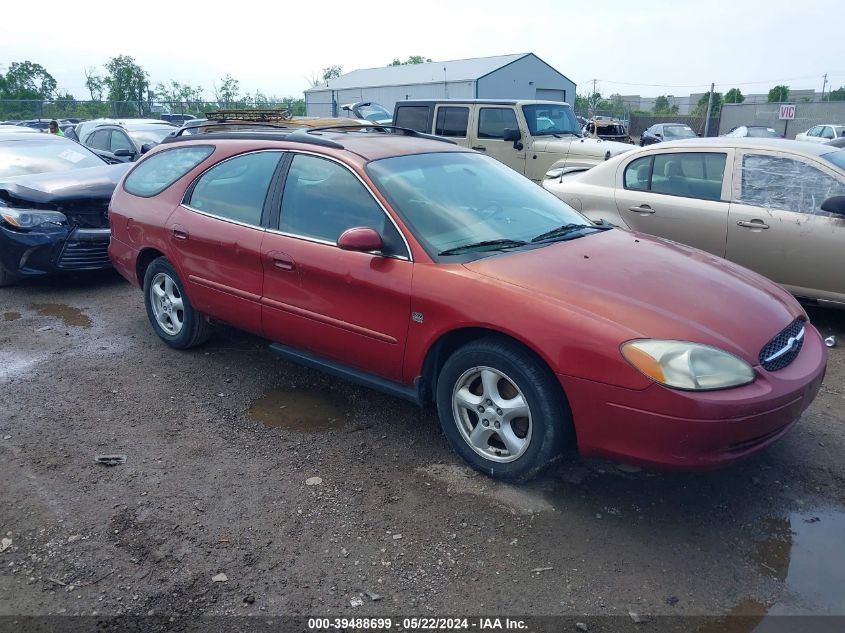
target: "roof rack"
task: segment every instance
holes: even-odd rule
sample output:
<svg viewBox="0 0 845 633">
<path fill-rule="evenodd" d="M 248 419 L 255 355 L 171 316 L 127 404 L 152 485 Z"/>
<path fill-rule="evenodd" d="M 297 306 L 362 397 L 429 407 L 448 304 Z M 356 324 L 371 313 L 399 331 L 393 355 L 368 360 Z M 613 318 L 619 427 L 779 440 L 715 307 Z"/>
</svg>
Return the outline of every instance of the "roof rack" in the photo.
<svg viewBox="0 0 845 633">
<path fill-rule="evenodd" d="M 193 131 L 204 127 L 215 128 L 230 127 L 238 129 L 247 130 L 255 129 L 260 130 L 264 129 L 269 130 L 287 130 L 292 129 L 292 126 L 281 123 L 260 122 L 254 121 L 240 120 L 226 121 L 228 120 L 214 121 L 208 120 L 198 124 L 181 127 L 171 136 L 176 137 L 181 137 L 186 136 L 187 131 Z M 206 135 L 212 132 L 202 132 L 202 135 Z M 187 134 L 188 136 L 195 135 L 196 134 Z"/>
<path fill-rule="evenodd" d="M 224 109 L 205 113 L 208 120 L 221 121 L 232 121 L 230 120 L 257 122 L 275 122 L 287 120 L 291 118 L 293 113 L 288 109 Z"/>
<path fill-rule="evenodd" d="M 393 133 L 399 133 L 405 136 L 428 139 L 453 144 L 457 144 L 453 141 L 446 138 L 416 131 L 412 129 L 398 126 L 372 123 L 374 124 L 361 124 L 339 125 L 325 126 L 310 128 L 307 132 L 330 131 L 336 131 L 340 132 L 372 130 L 381 131 L 385 132 L 389 130 Z"/>
</svg>

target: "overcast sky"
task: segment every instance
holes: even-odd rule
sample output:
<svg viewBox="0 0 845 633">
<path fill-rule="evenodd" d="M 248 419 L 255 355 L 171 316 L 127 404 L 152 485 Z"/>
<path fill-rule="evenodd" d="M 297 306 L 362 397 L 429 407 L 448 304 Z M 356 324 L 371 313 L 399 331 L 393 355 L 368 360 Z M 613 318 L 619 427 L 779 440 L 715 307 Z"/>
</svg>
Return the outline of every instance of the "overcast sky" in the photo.
<svg viewBox="0 0 845 633">
<path fill-rule="evenodd" d="M 326 0 L 303 3 L 225 3 L 227 11 L 211 3 L 146 1 L 142 3 L 38 0 L 37 11 L 20 1 L 4 7 L 0 28 L 0 71 L 5 72 L 11 62 L 28 60 L 42 64 L 58 81 L 59 90 L 86 98 L 84 67 L 101 67 L 111 56 L 130 55 L 148 72 L 152 83 L 171 80 L 202 86 L 211 98 L 213 84 L 228 73 L 240 81 L 242 93 L 258 90 L 272 96 L 301 96 L 310 78 L 329 65 L 341 65 L 344 71 L 387 65 L 393 58 L 423 55 L 437 61 L 531 51 L 577 83 L 579 94 L 585 94 L 594 77 L 602 94 L 681 95 L 707 90 L 712 80 L 722 93 L 735 85 L 745 93 L 765 92 L 779 82 L 796 89 L 822 89 L 822 74 L 828 73 L 828 88 L 845 86 L 845 43 L 842 0 L 711 0 L 707 2 L 604 0 L 597 2 L 486 0 L 427 0 L 372 3 Z"/>
</svg>

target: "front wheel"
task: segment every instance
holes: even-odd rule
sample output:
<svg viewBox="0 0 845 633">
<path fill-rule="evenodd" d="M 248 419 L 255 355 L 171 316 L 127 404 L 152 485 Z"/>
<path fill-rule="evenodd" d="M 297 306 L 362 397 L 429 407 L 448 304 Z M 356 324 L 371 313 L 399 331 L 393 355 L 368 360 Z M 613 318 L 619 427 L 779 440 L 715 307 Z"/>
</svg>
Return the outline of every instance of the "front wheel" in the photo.
<svg viewBox="0 0 845 633">
<path fill-rule="evenodd" d="M 506 340 L 491 338 L 472 342 L 458 349 L 445 363 L 437 381 L 437 407 L 442 428 L 453 449 L 474 468 L 494 478 L 515 482 L 523 482 L 534 478 L 559 456 L 571 431 L 571 416 L 563 392 L 549 369 L 533 354 L 519 345 Z"/>
<path fill-rule="evenodd" d="M 198 346 L 208 340 L 213 328 L 202 315 L 194 310 L 185 292 L 182 284 L 172 264 L 164 257 L 159 257 L 150 264 L 146 271 L 144 279 L 144 294 L 146 311 L 151 324 L 157 335 L 168 345 L 177 349 L 187 349 Z"/>
</svg>

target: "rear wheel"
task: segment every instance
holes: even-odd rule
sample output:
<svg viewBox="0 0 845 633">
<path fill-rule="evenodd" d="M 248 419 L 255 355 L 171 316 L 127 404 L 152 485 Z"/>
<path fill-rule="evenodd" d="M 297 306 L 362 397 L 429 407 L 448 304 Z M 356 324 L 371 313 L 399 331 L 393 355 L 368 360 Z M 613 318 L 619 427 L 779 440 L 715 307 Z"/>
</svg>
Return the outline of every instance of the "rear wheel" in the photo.
<svg viewBox="0 0 845 633">
<path fill-rule="evenodd" d="M 171 347 L 178 349 L 188 349 L 206 342 L 212 333 L 212 327 L 204 316 L 194 310 L 189 301 L 178 275 L 170 262 L 163 256 L 153 261 L 147 269 L 144 278 L 144 287 L 145 305 L 148 317 L 153 328 L 160 338 Z"/>
<path fill-rule="evenodd" d="M 534 478 L 559 456 L 571 431 L 571 416 L 561 389 L 548 367 L 525 348 L 506 340 L 490 338 L 472 342 L 458 349 L 444 364 L 437 383 L 437 405 L 442 428 L 454 450 L 476 469 L 492 477 L 508 481 L 521 482 Z"/>
</svg>

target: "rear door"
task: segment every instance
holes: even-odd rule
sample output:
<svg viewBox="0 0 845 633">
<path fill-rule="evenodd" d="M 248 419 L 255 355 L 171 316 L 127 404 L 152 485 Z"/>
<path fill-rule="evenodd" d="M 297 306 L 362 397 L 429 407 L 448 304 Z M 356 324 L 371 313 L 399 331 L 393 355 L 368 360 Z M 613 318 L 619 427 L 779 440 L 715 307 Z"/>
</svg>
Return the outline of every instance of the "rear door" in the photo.
<svg viewBox="0 0 845 633">
<path fill-rule="evenodd" d="M 524 175 L 526 167 L 526 151 L 523 142 L 516 145 L 513 141 L 504 141 L 504 130 L 510 128 L 520 129 L 523 139 L 529 138 L 529 130 L 520 128 L 517 115 L 513 107 L 477 105 L 477 117 L 471 129 L 470 142 L 470 148 L 485 153 Z"/>
<path fill-rule="evenodd" d="M 799 155 L 759 150 L 739 150 L 736 155 L 729 220 L 726 258 L 758 272 L 783 285 L 799 296 L 845 301 L 845 218 L 820 210 L 821 203 L 832 195 L 845 195 L 845 178 L 823 162 Z"/>
<path fill-rule="evenodd" d="M 187 191 L 183 202 L 168 219 L 167 228 L 178 267 L 182 271 L 193 303 L 197 310 L 257 334 L 261 332 L 261 316 L 260 303 L 263 281 L 261 246 L 264 235 L 262 224 L 269 187 L 282 155 L 280 151 L 259 151 L 234 156 L 219 163 L 202 174 Z"/>
<path fill-rule="evenodd" d="M 728 220 L 730 188 L 729 166 L 733 150 L 702 150 L 682 152 L 677 151 L 665 152 L 657 151 L 623 163 L 617 173 L 616 202 L 619 215 L 632 229 L 684 243 L 720 256 L 724 256 Z"/>
</svg>

